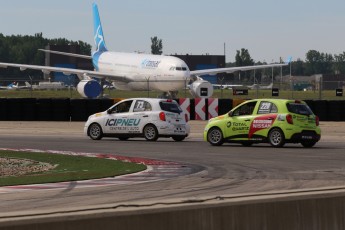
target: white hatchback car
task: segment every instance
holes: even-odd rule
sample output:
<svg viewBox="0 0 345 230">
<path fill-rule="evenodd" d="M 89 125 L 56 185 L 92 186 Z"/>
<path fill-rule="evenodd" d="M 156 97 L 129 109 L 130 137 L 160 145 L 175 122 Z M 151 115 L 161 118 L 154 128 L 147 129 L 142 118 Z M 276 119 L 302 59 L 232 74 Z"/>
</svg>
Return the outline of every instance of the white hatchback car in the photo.
<svg viewBox="0 0 345 230">
<path fill-rule="evenodd" d="M 187 137 L 190 131 L 190 127 L 187 121 L 187 116 L 182 114 L 184 113 L 176 101 L 167 99 L 136 98 L 122 100 L 103 112 L 97 113 L 90 116 L 87 121 L 84 128 L 84 133 L 92 139 L 95 140 L 99 140 L 103 137 L 116 137 L 122 140 L 126 140 L 132 137 L 144 137 L 149 141 L 156 141 L 160 137 L 171 137 L 176 141 L 182 141 Z"/>
</svg>

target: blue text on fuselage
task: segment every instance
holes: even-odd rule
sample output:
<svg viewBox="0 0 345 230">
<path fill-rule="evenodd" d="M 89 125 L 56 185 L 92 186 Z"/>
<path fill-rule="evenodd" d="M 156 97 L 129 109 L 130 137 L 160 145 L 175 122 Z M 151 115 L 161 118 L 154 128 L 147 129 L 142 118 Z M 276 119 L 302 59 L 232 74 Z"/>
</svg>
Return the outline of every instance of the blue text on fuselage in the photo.
<svg viewBox="0 0 345 230">
<path fill-rule="evenodd" d="M 161 61 L 153 61 L 148 59 L 144 59 L 141 64 L 142 68 L 157 68 Z"/>
</svg>

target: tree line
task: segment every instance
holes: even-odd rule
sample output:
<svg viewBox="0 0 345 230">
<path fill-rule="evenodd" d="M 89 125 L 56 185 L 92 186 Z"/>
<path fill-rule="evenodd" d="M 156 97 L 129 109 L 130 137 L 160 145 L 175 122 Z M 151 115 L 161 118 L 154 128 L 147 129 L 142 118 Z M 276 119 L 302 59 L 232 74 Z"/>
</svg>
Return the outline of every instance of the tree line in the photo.
<svg viewBox="0 0 345 230">
<path fill-rule="evenodd" d="M 90 44 L 82 41 L 73 41 L 62 38 L 48 39 L 43 37 L 42 33 L 38 33 L 33 36 L 25 35 L 17 35 L 5 36 L 0 33 L 0 62 L 19 63 L 23 64 L 44 65 L 45 54 L 43 52 L 39 52 L 38 49 L 43 49 L 48 45 L 79 45 L 81 54 L 90 55 L 92 47 Z M 308 76 L 316 74 L 345 74 L 345 52 L 338 54 L 331 54 L 320 52 L 316 50 L 309 50 L 306 54 L 305 61 L 299 59 L 291 62 L 291 74 L 294 76 Z M 241 66 L 267 64 L 267 63 L 259 61 L 255 62 L 251 57 L 247 49 L 242 48 L 241 50 L 237 50 L 234 63 L 226 63 L 227 67 L 236 66 Z M 38 72 L 33 70 L 22 72 L 16 68 L 9 68 L 4 70 L 0 71 L 0 77 L 14 77 L 18 78 L 22 77 L 26 77 L 30 74 L 37 75 Z M 161 54 L 163 46 L 162 44 L 162 40 L 155 37 L 151 37 L 151 52 L 154 54 Z M 260 79 L 262 75 L 268 76 L 272 75 L 271 70 L 267 70 L 257 71 L 255 72 L 256 79 Z M 241 74 L 245 80 L 253 77 L 252 71 L 249 71 Z M 290 68 L 283 68 L 283 75 L 290 74 Z M 275 68 L 273 75 L 280 75 L 280 70 Z"/>
<path fill-rule="evenodd" d="M 42 33 L 37 33 L 33 36 L 27 35 L 17 35 L 5 36 L 0 32 L 0 62 L 17 63 L 24 64 L 41 65 L 45 65 L 45 56 L 44 52 L 41 52 L 37 49 L 44 49 L 48 45 L 79 45 L 80 49 L 80 53 L 86 55 L 90 55 L 92 46 L 89 44 L 82 41 L 73 41 L 62 38 L 49 39 L 43 37 Z M 30 70 L 23 72 L 16 68 L 9 68 L 0 70 L 0 77 L 13 78 L 28 78 L 28 75 L 42 75 L 40 71 Z"/>
<path fill-rule="evenodd" d="M 310 50 L 306 53 L 305 62 L 300 59 L 291 62 L 291 75 L 296 76 L 309 76 L 317 74 L 345 74 L 345 52 L 338 54 L 333 55 L 331 54 L 320 52 L 316 50 Z M 268 64 L 265 62 L 255 62 L 251 57 L 247 49 L 242 48 L 241 50 L 237 50 L 234 63 L 227 63 L 226 65 L 230 67 L 233 66 L 242 66 L 255 65 Z M 260 79 L 262 74 L 270 76 L 272 75 L 270 68 L 265 70 L 257 71 L 256 75 L 257 79 Z M 282 71 L 284 76 L 290 74 L 290 68 L 283 68 Z M 243 74 L 244 78 L 248 78 L 253 76 L 253 73 L 247 72 Z M 276 67 L 273 73 L 275 75 L 273 76 L 280 75 L 280 71 Z M 284 62 L 281 58 L 280 62 Z"/>
</svg>

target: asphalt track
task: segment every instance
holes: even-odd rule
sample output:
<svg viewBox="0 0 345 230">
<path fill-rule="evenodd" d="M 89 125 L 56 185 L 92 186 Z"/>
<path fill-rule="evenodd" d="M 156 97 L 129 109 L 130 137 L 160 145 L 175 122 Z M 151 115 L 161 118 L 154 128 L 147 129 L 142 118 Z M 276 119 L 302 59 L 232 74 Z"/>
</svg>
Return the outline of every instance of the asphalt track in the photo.
<svg viewBox="0 0 345 230">
<path fill-rule="evenodd" d="M 31 213 L 60 212 L 96 208 L 104 205 L 121 206 L 146 204 L 151 205 L 169 200 L 176 202 L 196 202 L 208 197 L 214 197 L 266 192 L 287 191 L 298 189 L 318 189 L 331 186 L 345 186 L 345 123 L 329 122 L 321 122 L 322 140 L 312 148 L 305 148 L 295 144 L 288 144 L 283 148 L 277 149 L 265 144 L 254 145 L 253 147 L 245 147 L 235 144 L 225 144 L 220 147 L 214 147 L 203 141 L 201 135 L 205 122 L 191 121 L 192 135 L 183 142 L 175 142 L 170 139 L 159 139 L 156 143 L 148 142 L 142 139 L 132 139 L 125 141 L 109 138 L 105 138 L 100 141 L 93 141 L 82 135 L 83 123 L 47 122 L 0 122 L 0 148 L 55 150 L 80 152 L 85 154 L 92 153 L 139 158 L 144 158 L 156 161 L 172 162 L 179 167 L 169 171 L 159 179 L 155 179 L 133 183 L 129 181 L 122 183 L 108 184 L 104 186 L 78 186 L 83 182 L 71 182 L 62 188 L 43 189 L 11 190 L 0 194 L 0 217 L 24 215 Z M 173 176 L 169 175 L 175 171 Z"/>
</svg>

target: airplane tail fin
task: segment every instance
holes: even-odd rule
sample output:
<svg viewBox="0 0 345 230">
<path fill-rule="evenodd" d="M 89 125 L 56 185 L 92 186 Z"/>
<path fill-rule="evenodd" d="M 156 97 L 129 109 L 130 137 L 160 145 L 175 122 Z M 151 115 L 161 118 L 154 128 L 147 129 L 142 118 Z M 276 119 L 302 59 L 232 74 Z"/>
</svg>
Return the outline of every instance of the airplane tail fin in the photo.
<svg viewBox="0 0 345 230">
<path fill-rule="evenodd" d="M 105 44 L 103 32 L 100 18 L 97 4 L 95 3 L 93 3 L 93 12 L 94 30 L 94 39 L 96 47 L 96 49 L 95 53 L 101 53 L 107 51 L 107 49 Z"/>
</svg>

